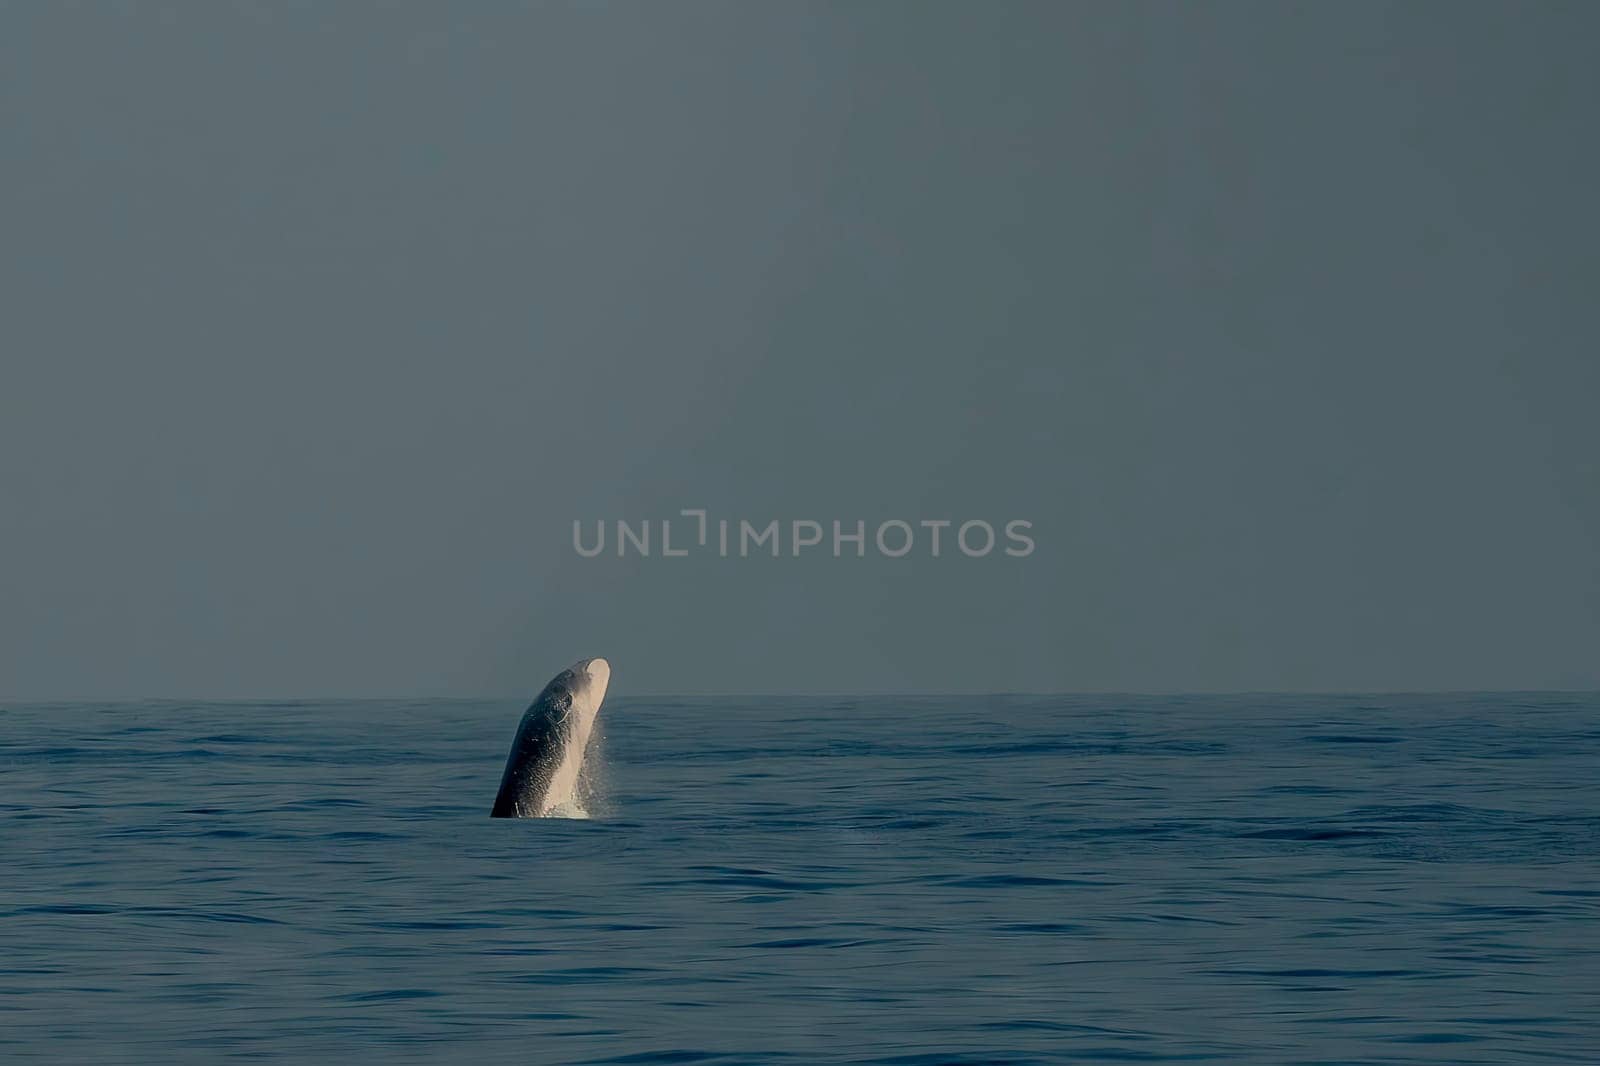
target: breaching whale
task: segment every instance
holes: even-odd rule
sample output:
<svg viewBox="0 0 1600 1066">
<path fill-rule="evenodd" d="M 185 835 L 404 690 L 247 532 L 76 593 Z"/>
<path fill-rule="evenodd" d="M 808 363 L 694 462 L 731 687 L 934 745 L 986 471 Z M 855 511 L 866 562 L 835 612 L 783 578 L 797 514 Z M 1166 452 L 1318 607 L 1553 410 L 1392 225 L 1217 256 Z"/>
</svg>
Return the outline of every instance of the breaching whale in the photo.
<svg viewBox="0 0 1600 1066">
<path fill-rule="evenodd" d="M 601 657 L 580 661 L 554 677 L 524 714 L 517 730 L 491 813 L 491 817 L 540 817 L 573 800 L 581 765 L 595 719 L 606 692 L 610 675 L 609 663 Z"/>
</svg>

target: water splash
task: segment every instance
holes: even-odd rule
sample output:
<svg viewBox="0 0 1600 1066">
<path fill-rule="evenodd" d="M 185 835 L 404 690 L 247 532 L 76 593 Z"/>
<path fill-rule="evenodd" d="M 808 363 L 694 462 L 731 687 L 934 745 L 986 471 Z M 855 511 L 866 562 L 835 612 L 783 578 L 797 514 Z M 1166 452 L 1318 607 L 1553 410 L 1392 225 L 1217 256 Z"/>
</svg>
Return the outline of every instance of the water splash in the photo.
<svg viewBox="0 0 1600 1066">
<path fill-rule="evenodd" d="M 547 810 L 543 816 L 548 818 L 575 819 L 587 820 L 591 818 L 589 811 L 575 798 L 562 802 Z"/>
<path fill-rule="evenodd" d="M 569 816 L 583 818 L 606 817 L 613 813 L 608 784 L 609 778 L 605 747 L 605 735 L 597 729 L 590 737 L 577 777 L 572 796 L 568 804 L 562 804 L 580 813 Z"/>
<path fill-rule="evenodd" d="M 548 804 L 539 817 L 584 820 L 610 813 L 605 785 L 605 766 L 603 734 L 595 733 L 589 736 L 587 743 L 575 760 L 570 755 L 548 794 Z"/>
</svg>

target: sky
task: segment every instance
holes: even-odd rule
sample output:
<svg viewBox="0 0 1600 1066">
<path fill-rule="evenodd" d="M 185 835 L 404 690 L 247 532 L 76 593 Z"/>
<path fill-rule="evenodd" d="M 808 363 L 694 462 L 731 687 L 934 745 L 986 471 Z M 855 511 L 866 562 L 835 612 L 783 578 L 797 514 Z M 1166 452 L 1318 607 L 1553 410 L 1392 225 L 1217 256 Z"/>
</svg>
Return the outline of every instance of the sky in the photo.
<svg viewBox="0 0 1600 1066">
<path fill-rule="evenodd" d="M 578 657 L 607 656 L 616 693 L 1589 689 L 1600 687 L 1600 243 L 1596 5 L 1581 3 L 480 3 L 50 3 L 0 2 L 0 700 L 529 694 Z M 572 524 L 658 521 L 695 507 L 730 520 L 867 524 L 869 550 L 746 557 L 578 554 Z M 1030 554 L 877 553 L 871 530 L 885 520 L 1030 522 Z"/>
</svg>

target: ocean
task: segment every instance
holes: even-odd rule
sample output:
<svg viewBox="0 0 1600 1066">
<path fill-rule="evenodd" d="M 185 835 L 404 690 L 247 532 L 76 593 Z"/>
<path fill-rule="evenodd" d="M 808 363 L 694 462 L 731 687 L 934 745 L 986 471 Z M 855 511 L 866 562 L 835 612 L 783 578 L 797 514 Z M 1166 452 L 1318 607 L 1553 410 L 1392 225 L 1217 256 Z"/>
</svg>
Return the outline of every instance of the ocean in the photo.
<svg viewBox="0 0 1600 1066">
<path fill-rule="evenodd" d="M 1202 1063 L 1600 1063 L 1600 696 L 1564 694 L 630 698 L 614 690 L 599 718 L 589 819 L 492 820 L 487 816 L 523 703 L 496 699 L 11 705 L 0 706 L 0 1062 L 216 1062 L 865 1063 L 1198 1062 Z"/>
</svg>

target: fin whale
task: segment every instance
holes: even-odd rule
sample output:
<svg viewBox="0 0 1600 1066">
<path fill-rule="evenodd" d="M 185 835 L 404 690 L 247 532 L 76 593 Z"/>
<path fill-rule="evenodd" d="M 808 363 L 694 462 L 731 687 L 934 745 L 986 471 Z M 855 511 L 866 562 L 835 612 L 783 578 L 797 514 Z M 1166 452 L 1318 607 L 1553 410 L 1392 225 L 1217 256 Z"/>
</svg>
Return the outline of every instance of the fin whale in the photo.
<svg viewBox="0 0 1600 1066">
<path fill-rule="evenodd" d="M 572 798 L 595 718 L 605 695 L 610 677 L 609 663 L 601 657 L 579 661 L 553 678 L 523 715 L 515 736 L 492 810 L 491 817 L 540 817 Z"/>
</svg>

